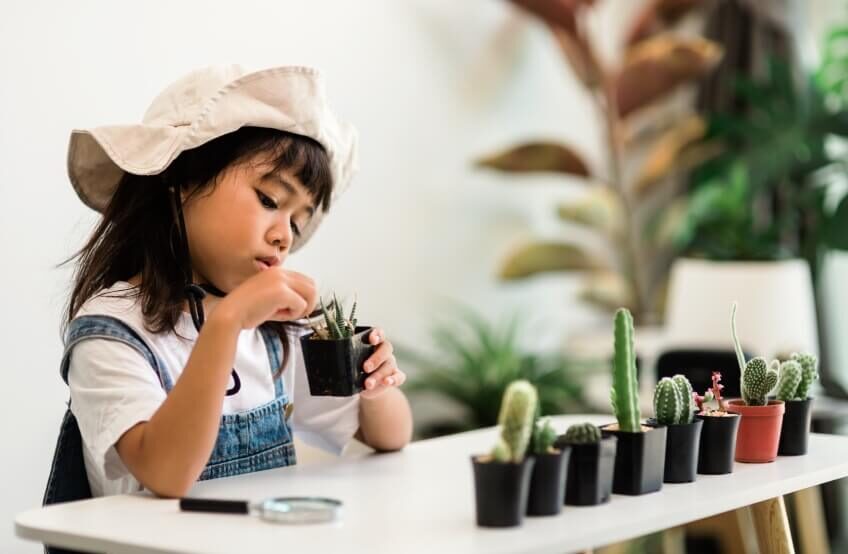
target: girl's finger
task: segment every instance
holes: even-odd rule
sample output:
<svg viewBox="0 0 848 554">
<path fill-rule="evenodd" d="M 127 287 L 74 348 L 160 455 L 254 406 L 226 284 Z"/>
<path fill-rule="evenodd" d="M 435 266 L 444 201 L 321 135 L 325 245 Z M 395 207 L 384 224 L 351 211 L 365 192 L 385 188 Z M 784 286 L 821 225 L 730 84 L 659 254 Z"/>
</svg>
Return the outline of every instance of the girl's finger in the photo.
<svg viewBox="0 0 848 554">
<path fill-rule="evenodd" d="M 388 360 L 378 367 L 379 368 L 370 375 L 368 377 L 365 382 L 366 388 L 375 388 L 373 387 L 369 387 L 369 381 L 374 385 L 381 384 L 391 386 L 391 384 L 387 383 L 385 379 L 392 379 L 397 372 L 398 371 L 396 362 L 393 356 Z"/>
<path fill-rule="evenodd" d="M 372 345 L 376 345 L 385 339 L 384 331 L 380 328 L 374 328 L 369 334 L 369 341 Z"/>
<path fill-rule="evenodd" d="M 390 342 L 384 342 L 379 345 L 375 351 L 366 361 L 363 367 L 366 373 L 371 373 L 392 357 L 393 353 L 393 347 Z"/>
<path fill-rule="evenodd" d="M 396 368 L 395 372 L 389 376 L 383 379 L 383 384 L 386 386 L 391 386 L 398 387 L 402 385 L 405 381 L 406 377 L 405 373 L 400 370 Z"/>
</svg>

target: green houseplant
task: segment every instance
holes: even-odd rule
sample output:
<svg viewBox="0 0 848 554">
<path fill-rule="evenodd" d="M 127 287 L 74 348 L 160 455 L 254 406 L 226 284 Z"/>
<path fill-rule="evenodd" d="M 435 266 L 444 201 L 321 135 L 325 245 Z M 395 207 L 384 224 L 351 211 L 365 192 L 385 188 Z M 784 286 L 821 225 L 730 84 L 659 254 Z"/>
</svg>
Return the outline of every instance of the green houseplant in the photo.
<svg viewBox="0 0 848 554">
<path fill-rule="evenodd" d="M 700 439 L 703 421 L 695 418 L 695 400 L 691 384 L 684 375 L 662 378 L 656 386 L 653 399 L 655 422 L 666 427 L 667 431 L 665 454 L 664 483 L 679 483 L 695 481 Z"/>
<path fill-rule="evenodd" d="M 557 439 L 556 444 L 571 450 L 566 481 L 565 503 L 569 505 L 588 506 L 607 502 L 611 496 L 616 453 L 617 438 L 611 435 L 604 437 L 597 426 L 589 422 L 570 426 L 565 433 Z"/>
<path fill-rule="evenodd" d="M 613 485 L 613 492 L 620 494 L 638 495 L 661 490 L 664 474 L 666 439 L 666 426 L 649 427 L 642 425 L 639 404 L 633 338 L 633 319 L 627 308 L 620 308 L 616 313 L 615 319 L 614 364 L 613 385 L 611 389 L 611 400 L 617 423 L 602 427 L 602 433 L 618 437 Z"/>
<path fill-rule="evenodd" d="M 697 472 L 701 474 L 724 474 L 732 472 L 740 418 L 738 414 L 728 412 L 722 394 L 721 374 L 717 372 L 712 372 L 712 385 L 703 395 L 693 394 L 698 410 L 696 418 L 702 421 L 703 425 L 700 439 Z"/>
<path fill-rule="evenodd" d="M 740 414 L 741 418 L 737 438 L 735 459 L 740 462 L 759 463 L 773 461 L 777 455 L 780 434 L 785 405 L 782 400 L 768 400 L 768 394 L 777 385 L 779 363 L 776 359 L 770 364 L 762 357 L 756 357 L 746 361 L 736 331 L 736 314 L 737 304 L 733 303 L 731 314 L 731 327 L 733 340 L 741 373 L 741 384 L 742 398 L 730 400 L 727 404 L 729 411 Z"/>
<path fill-rule="evenodd" d="M 320 303 L 322 319 L 311 326 L 312 332 L 300 338 L 310 391 L 313 396 L 350 396 L 364 390 L 364 384 L 367 374 L 363 368 L 365 362 L 375 350 L 374 346 L 368 343 L 368 336 L 372 327 L 357 325 L 356 315 L 357 303 L 353 302 L 350 312 L 346 315 L 342 305 L 334 295 L 328 307 L 321 298 Z"/>
<path fill-rule="evenodd" d="M 549 419 L 540 420 L 536 421 L 531 442 L 531 452 L 536 461 L 533 468 L 530 484 L 527 511 L 527 516 L 549 516 L 559 514 L 563 506 L 566 487 L 566 478 L 570 453 L 570 447 L 562 445 L 555 445 L 558 436 Z"/>
<path fill-rule="evenodd" d="M 526 455 L 531 443 L 534 421 L 538 406 L 536 389 L 528 381 L 521 380 L 510 383 L 503 395 L 499 416 L 500 431 L 497 442 L 489 454 L 472 456 L 472 463 L 474 472 L 477 525 L 485 527 L 509 527 L 521 525 L 527 506 L 529 486 L 535 457 Z"/>
<path fill-rule="evenodd" d="M 601 366 L 600 362 L 573 360 L 561 354 L 539 354 L 525 352 L 518 343 L 523 329 L 517 316 L 498 322 L 489 322 L 476 312 L 463 307 L 456 310 L 457 317 L 450 321 L 435 325 L 432 331 L 433 342 L 439 347 L 438 353 L 425 354 L 404 346 L 396 348 L 397 357 L 418 370 L 405 386 L 414 402 L 423 401 L 429 396 L 446 402 L 457 414 L 419 426 L 417 434 L 423 437 L 432 437 L 497 425 L 500 399 L 510 382 L 524 378 L 537 388 L 540 413 L 557 414 L 587 410 L 583 389 L 584 376 L 592 370 Z"/>
<path fill-rule="evenodd" d="M 801 455 L 806 454 L 812 413 L 811 409 L 813 398 L 809 396 L 809 391 L 812 384 L 818 377 L 818 362 L 817 357 L 807 353 L 793 353 L 790 359 L 781 363 L 776 395 L 777 399 L 784 402 L 785 408 L 778 450 L 778 455 Z"/>
<path fill-rule="evenodd" d="M 585 18 L 594 1 L 551 2 L 546 0 L 512 0 L 515 4 L 538 17 L 549 27 L 570 68 L 595 105 L 603 134 L 606 159 L 604 171 L 594 171 L 574 147 L 549 140 L 531 140 L 481 158 L 478 166 L 513 174 L 548 172 L 580 180 L 591 186 L 578 202 L 562 204 L 556 211 L 562 220 L 594 230 L 615 252 L 612 260 L 603 259 L 573 241 L 535 241 L 519 246 L 505 259 L 500 274 L 503 279 L 521 279 L 548 271 L 575 271 L 587 273 L 581 298 L 611 311 L 621 305 L 629 307 L 639 323 L 651 320 L 659 314 L 672 246 L 663 234 L 652 231 L 656 216 L 676 193 L 674 187 L 658 187 L 676 178 L 681 171 L 704 158 L 710 149 L 685 148 L 702 137 L 705 130 L 704 120 L 690 112 L 665 117 L 656 131 L 637 132 L 639 116 L 675 91 L 709 73 L 722 56 L 720 46 L 703 38 L 672 34 L 669 29 L 685 15 L 705 2 L 665 0 L 649 3 L 633 19 L 620 63 L 607 64 L 597 55 L 595 46 L 586 31 Z M 626 167 L 641 166 L 637 172 L 627 171 Z"/>
</svg>

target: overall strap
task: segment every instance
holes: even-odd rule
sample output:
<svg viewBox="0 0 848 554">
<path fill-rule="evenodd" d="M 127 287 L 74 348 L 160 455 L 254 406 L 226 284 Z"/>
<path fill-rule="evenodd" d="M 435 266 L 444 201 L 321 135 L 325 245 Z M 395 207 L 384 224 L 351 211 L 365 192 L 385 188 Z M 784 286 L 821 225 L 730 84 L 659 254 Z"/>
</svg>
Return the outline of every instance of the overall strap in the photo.
<svg viewBox="0 0 848 554">
<path fill-rule="evenodd" d="M 273 329 L 266 325 L 260 325 L 259 330 L 265 343 L 270 365 L 272 376 L 279 370 L 282 362 L 282 340 L 278 333 Z M 284 395 L 285 391 L 283 386 L 282 377 L 273 379 L 275 388 L 275 396 L 278 398 Z"/>
<path fill-rule="evenodd" d="M 74 346 L 85 339 L 99 338 L 121 342 L 132 347 L 142 355 L 156 372 L 160 382 L 165 391 L 169 393 L 173 386 L 173 382 L 164 365 L 138 333 L 125 323 L 115 317 L 103 315 L 89 315 L 79 317 L 73 320 L 69 327 L 65 340 L 65 349 L 60 367 L 62 379 L 67 383 L 70 363 L 70 355 Z"/>
</svg>

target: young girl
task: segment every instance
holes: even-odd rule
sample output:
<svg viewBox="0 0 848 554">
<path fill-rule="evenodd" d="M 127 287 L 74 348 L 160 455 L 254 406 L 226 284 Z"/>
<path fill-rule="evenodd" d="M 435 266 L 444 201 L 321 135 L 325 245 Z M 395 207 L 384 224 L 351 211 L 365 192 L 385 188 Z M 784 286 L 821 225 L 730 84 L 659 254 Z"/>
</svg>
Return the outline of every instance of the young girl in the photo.
<svg viewBox="0 0 848 554">
<path fill-rule="evenodd" d="M 382 329 L 373 330 L 368 339 L 378 347 L 366 363 L 366 391 L 351 398 L 313 397 L 309 394 L 298 337 L 309 330 L 302 319 L 316 309 L 316 285 L 308 276 L 283 268 L 287 255 L 303 246 L 350 179 L 355 166 L 356 134 L 328 110 L 319 74 L 306 67 L 282 67 L 251 73 L 234 66 L 199 70 L 172 84 L 153 101 L 141 124 L 103 127 L 72 133 L 68 161 L 70 180 L 82 201 L 103 215 L 89 242 L 80 250 L 69 307 L 61 372 L 70 389 L 70 404 L 64 419 L 45 496 L 45 504 L 144 489 L 166 497 L 183 496 L 196 481 L 292 465 L 296 460 L 291 433 L 314 445 L 339 453 L 354 435 L 377 450 L 400 450 L 411 438 L 411 417 L 408 403 L 397 387 L 405 381 Z"/>
</svg>

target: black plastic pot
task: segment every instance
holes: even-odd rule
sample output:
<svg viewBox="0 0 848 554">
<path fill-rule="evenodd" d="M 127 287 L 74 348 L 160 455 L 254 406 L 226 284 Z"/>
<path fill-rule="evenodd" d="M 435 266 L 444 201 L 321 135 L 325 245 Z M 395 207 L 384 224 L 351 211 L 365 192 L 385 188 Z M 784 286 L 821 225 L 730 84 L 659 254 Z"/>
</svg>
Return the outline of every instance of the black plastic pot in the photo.
<svg viewBox="0 0 848 554">
<path fill-rule="evenodd" d="M 528 498 L 527 511 L 527 516 L 547 516 L 559 514 L 564 503 L 568 465 L 571 449 L 567 446 L 561 446 L 558 453 L 538 454 L 533 456 L 536 460 L 532 471 Z"/>
<path fill-rule="evenodd" d="M 736 441 L 739 424 L 741 417 L 737 414 L 728 414 L 724 416 L 709 416 L 697 415 L 696 418 L 704 422 L 700 438 L 697 473 L 702 474 L 727 474 L 733 471 Z"/>
<path fill-rule="evenodd" d="M 812 411 L 812 396 L 804 400 L 793 400 L 785 401 L 785 412 L 783 418 L 778 450 L 778 454 L 787 456 L 796 455 L 803 455 L 807 453 Z"/>
<path fill-rule="evenodd" d="M 662 426 L 650 428 L 642 432 L 632 433 L 601 427 L 603 435 L 612 435 L 618 438 L 613 481 L 613 492 L 617 494 L 638 495 L 659 491 L 662 487 L 664 474 L 666 437 L 666 428 Z"/>
<path fill-rule="evenodd" d="M 368 343 L 371 327 L 358 327 L 354 335 L 350 338 L 334 340 L 312 339 L 313 333 L 300 338 L 311 396 L 351 396 L 364 390 L 364 382 L 367 375 L 363 369 L 363 365 L 377 347 Z"/>
<path fill-rule="evenodd" d="M 474 472 L 477 525 L 484 527 L 511 527 L 520 525 L 526 512 L 531 474 L 536 460 L 532 457 L 527 457 L 521 464 L 489 461 L 481 462 L 477 456 L 473 456 L 472 461 Z"/>
<path fill-rule="evenodd" d="M 671 424 L 666 426 L 667 432 L 666 438 L 664 475 L 663 479 L 665 483 L 685 483 L 694 481 L 696 477 L 700 437 L 703 423 L 700 419 L 694 419 L 690 424 Z M 657 426 L 656 420 L 648 420 L 648 425 Z"/>
<path fill-rule="evenodd" d="M 568 468 L 565 487 L 565 504 L 583 506 L 597 505 L 608 501 L 611 494 L 616 451 L 617 438 L 613 436 L 603 437 L 599 443 L 581 444 L 566 443 L 562 434 L 554 445 L 558 448 L 570 447 L 571 451 L 568 462 Z"/>
</svg>

